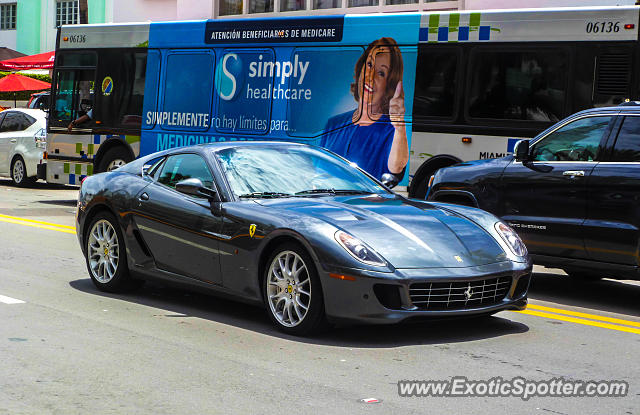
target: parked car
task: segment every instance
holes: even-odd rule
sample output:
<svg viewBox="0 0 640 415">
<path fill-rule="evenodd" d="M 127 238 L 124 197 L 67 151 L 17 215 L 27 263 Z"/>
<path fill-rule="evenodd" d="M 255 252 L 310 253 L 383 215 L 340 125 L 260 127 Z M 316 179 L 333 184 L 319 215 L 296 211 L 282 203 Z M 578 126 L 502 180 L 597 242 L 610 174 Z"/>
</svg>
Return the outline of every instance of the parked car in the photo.
<svg viewBox="0 0 640 415">
<path fill-rule="evenodd" d="M 50 96 L 50 91 L 40 92 L 31 94 L 30 98 L 27 104 L 27 108 L 36 109 L 46 110 L 49 108 Z"/>
<path fill-rule="evenodd" d="M 627 279 L 638 279 L 640 229 L 640 104 L 632 102 L 618 107 L 592 109 L 577 113 L 559 122 L 529 141 L 524 140 L 517 143 L 514 155 L 496 159 L 467 162 L 440 170 L 433 176 L 427 200 L 462 204 L 481 208 L 494 214 L 510 224 L 523 239 L 536 264 L 562 268 L 572 277 L 594 279 L 606 276 Z"/>
<path fill-rule="evenodd" d="M 26 186 L 33 183 L 37 180 L 37 166 L 43 162 L 43 153 L 46 147 L 46 115 L 43 110 L 31 109 L 11 109 L 0 112 L 0 175 L 11 177 L 14 183 L 19 186 Z"/>
<path fill-rule="evenodd" d="M 80 188 L 76 229 L 92 282 L 102 291 L 118 291 L 137 285 L 136 278 L 161 280 L 264 305 L 276 328 L 294 334 L 305 334 L 317 328 L 327 318 L 331 321 L 354 321 L 368 323 L 392 323 L 415 317 L 433 317 L 487 315 L 506 309 L 524 309 L 532 266 L 524 246 L 512 229 L 492 215 L 479 209 L 409 200 L 394 193 L 353 164 L 323 149 L 294 143 L 240 142 L 202 145 L 163 151 L 134 161 L 115 170 L 90 176 L 84 180 Z"/>
</svg>

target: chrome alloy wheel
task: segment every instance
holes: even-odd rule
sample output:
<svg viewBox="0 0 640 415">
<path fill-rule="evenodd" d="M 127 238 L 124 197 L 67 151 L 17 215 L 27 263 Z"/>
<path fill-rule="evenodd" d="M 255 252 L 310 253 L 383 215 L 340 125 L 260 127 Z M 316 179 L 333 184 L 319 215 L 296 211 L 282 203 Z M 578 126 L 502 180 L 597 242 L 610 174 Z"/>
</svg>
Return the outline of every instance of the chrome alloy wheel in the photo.
<svg viewBox="0 0 640 415">
<path fill-rule="evenodd" d="M 13 168 L 13 180 L 17 183 L 21 183 L 23 180 L 25 176 L 25 166 L 23 162 L 19 157 L 14 163 Z"/>
<path fill-rule="evenodd" d="M 122 159 L 114 159 L 108 164 L 106 172 L 110 172 L 126 164 L 126 161 Z"/>
<path fill-rule="evenodd" d="M 301 257 L 293 251 L 283 251 L 274 258 L 269 269 L 267 283 L 267 299 L 272 313 L 281 325 L 288 327 L 296 327 L 303 321 L 307 314 L 311 303 L 311 293 L 310 276 L 306 265 Z"/>
<path fill-rule="evenodd" d="M 94 278 L 101 283 L 108 283 L 114 276 L 118 268 L 119 260 L 119 251 L 118 238 L 115 230 L 110 222 L 104 219 L 96 222 L 93 226 L 88 237 L 87 248 L 87 254 L 91 272 Z"/>
</svg>

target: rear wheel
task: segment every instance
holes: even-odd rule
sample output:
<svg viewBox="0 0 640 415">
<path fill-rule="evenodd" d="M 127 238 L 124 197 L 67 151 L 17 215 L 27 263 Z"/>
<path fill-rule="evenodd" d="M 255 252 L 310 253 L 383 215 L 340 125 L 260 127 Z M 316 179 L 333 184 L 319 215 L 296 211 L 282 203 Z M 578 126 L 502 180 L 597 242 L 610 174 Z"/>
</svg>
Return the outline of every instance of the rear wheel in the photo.
<svg viewBox="0 0 640 415">
<path fill-rule="evenodd" d="M 112 171 L 123 165 L 127 164 L 128 162 L 133 161 L 130 152 L 125 148 L 121 146 L 108 149 L 101 158 L 100 162 L 98 166 L 98 172 L 103 172 Z"/>
<path fill-rule="evenodd" d="M 132 279 L 128 270 L 125 244 L 123 236 L 115 216 L 108 212 L 101 212 L 94 217 L 88 227 L 89 231 L 85 238 L 85 244 L 86 250 L 85 255 L 88 271 L 93 282 L 99 290 L 109 292 L 120 292 L 136 288 L 140 285 L 140 281 Z"/>
<path fill-rule="evenodd" d="M 34 183 L 38 179 L 35 177 L 27 177 L 26 166 L 25 162 L 21 156 L 17 156 L 13 161 L 11 167 L 11 178 L 15 185 L 22 187 L 30 185 Z"/>
<path fill-rule="evenodd" d="M 324 306 L 322 288 L 312 260 L 308 253 L 298 245 L 293 243 L 286 243 L 276 248 L 270 257 L 264 277 L 264 294 L 269 316 L 274 324 L 283 332 L 296 335 L 306 335 L 318 329 L 324 321 Z"/>
</svg>

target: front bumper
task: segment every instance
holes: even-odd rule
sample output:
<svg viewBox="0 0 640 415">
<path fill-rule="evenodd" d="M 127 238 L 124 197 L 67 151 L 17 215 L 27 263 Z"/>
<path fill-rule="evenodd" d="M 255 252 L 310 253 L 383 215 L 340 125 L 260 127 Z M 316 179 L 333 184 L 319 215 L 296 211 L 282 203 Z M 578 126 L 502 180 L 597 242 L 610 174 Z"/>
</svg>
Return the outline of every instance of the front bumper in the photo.
<svg viewBox="0 0 640 415">
<path fill-rule="evenodd" d="M 532 266 L 531 262 L 521 263 L 507 261 L 499 263 L 472 267 L 454 268 L 397 269 L 392 273 L 387 273 L 350 269 L 334 269 L 320 273 L 324 293 L 325 311 L 329 320 L 333 322 L 392 324 L 411 318 L 429 317 L 438 319 L 443 318 L 491 314 L 504 310 L 524 310 L 527 304 L 527 292 L 531 277 Z M 474 294 L 471 289 L 469 302 L 459 301 L 444 302 L 437 307 L 431 309 L 423 303 L 417 305 L 416 291 L 411 289 L 412 285 L 422 287 L 426 284 L 449 284 L 456 286 L 465 285 L 473 286 L 476 294 L 484 291 L 476 289 L 486 281 L 494 281 L 497 277 L 507 282 L 503 294 L 480 303 L 472 301 Z M 354 279 L 336 279 L 335 274 L 350 276 Z"/>
</svg>

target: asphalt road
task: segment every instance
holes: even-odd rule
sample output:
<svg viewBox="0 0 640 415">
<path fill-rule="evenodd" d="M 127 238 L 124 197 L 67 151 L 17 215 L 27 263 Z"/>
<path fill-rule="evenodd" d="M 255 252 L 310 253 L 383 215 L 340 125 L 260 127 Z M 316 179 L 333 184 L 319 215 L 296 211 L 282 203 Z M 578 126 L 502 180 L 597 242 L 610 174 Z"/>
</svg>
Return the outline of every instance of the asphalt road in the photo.
<svg viewBox="0 0 640 415">
<path fill-rule="evenodd" d="M 638 368 L 640 345 L 640 283 L 628 281 L 573 282 L 560 271 L 537 268 L 530 293 L 530 306 L 524 313 L 502 312 L 489 319 L 423 323 L 413 325 L 340 327 L 305 340 L 275 332 L 263 310 L 226 300 L 149 284 L 135 294 L 109 295 L 97 291 L 90 281 L 73 227 L 77 188 L 38 183 L 31 189 L 19 189 L 0 178 L 0 414 L 256 414 L 279 413 L 323 414 L 361 413 L 400 414 L 640 414 L 640 372 Z M 630 385 L 627 397 L 536 397 L 526 400 L 515 397 L 399 397 L 398 380 L 448 380 L 455 375 L 475 380 L 522 377 L 537 381 L 561 377 L 572 380 L 624 380 Z M 360 403 L 362 398 L 377 398 L 380 403 Z"/>
</svg>

